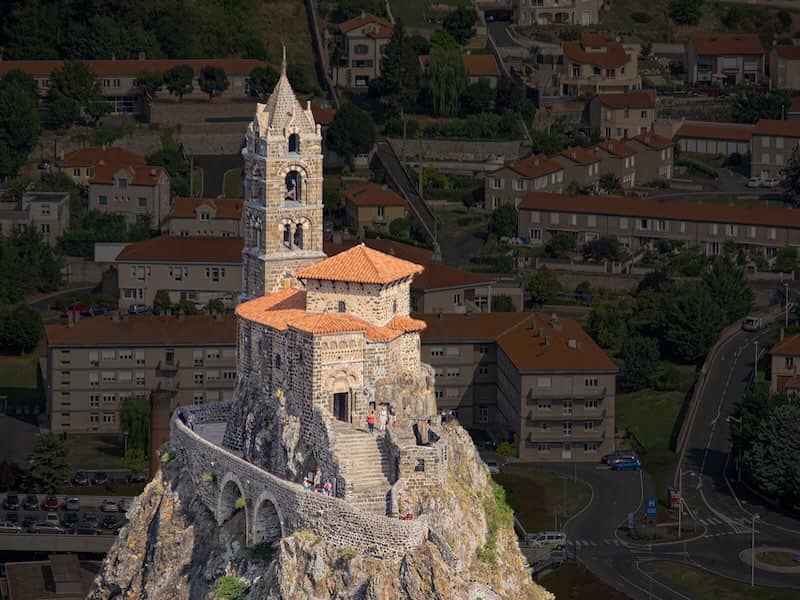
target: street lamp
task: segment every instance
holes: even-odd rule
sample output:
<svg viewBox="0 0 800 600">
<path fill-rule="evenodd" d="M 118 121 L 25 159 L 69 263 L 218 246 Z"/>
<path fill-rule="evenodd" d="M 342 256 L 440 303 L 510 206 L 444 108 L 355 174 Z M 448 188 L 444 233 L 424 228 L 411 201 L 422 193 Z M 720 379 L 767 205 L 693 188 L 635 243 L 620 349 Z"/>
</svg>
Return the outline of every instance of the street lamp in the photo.
<svg viewBox="0 0 800 600">
<path fill-rule="evenodd" d="M 753 514 L 751 521 L 751 583 L 751 587 L 754 587 L 755 565 L 756 558 L 755 551 L 755 524 L 756 520 L 760 519 L 759 514 Z"/>
<path fill-rule="evenodd" d="M 785 294 L 785 327 L 789 328 L 788 327 L 789 315 L 788 310 L 789 312 L 789 302 L 788 298 L 789 284 L 788 282 L 784 282 Z"/>
<path fill-rule="evenodd" d="M 755 357 L 754 361 L 753 380 L 753 384 L 755 385 L 757 381 L 758 363 L 758 342 L 757 340 L 753 343 L 755 343 Z"/>
</svg>

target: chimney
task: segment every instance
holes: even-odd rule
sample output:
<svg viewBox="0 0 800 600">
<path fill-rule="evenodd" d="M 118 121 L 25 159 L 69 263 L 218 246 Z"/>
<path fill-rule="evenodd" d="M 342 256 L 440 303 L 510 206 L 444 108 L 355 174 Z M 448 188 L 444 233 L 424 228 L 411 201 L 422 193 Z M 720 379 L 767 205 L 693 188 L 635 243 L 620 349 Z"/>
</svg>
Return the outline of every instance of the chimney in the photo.
<svg viewBox="0 0 800 600">
<path fill-rule="evenodd" d="M 568 347 L 573 349 L 577 349 L 578 347 L 578 343 L 577 339 L 573 338 L 569 338 L 568 343 Z"/>
<path fill-rule="evenodd" d="M 388 185 L 384 183 L 384 184 L 381 185 L 381 190 L 385 191 L 388 190 Z"/>
<path fill-rule="evenodd" d="M 114 311 L 112 314 L 112 322 L 120 322 L 120 312 L 118 311 Z"/>
<path fill-rule="evenodd" d="M 549 346 L 550 345 L 550 341 L 549 336 L 545 335 L 544 338 L 544 344 L 545 346 Z"/>
</svg>

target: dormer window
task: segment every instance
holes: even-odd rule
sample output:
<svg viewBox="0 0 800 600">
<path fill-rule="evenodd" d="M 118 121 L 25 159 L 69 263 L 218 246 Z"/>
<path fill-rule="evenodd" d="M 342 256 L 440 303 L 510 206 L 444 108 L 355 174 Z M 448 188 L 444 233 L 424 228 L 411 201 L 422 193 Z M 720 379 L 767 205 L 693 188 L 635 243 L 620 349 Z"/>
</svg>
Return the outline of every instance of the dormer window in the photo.
<svg viewBox="0 0 800 600">
<path fill-rule="evenodd" d="M 129 181 L 125 178 L 119 178 L 118 181 L 118 187 L 122 189 L 123 189 L 127 188 L 128 182 Z"/>
<path fill-rule="evenodd" d="M 207 212 L 201 212 L 200 214 L 199 212 L 200 220 L 206 221 L 210 220 L 210 214 Z"/>
<path fill-rule="evenodd" d="M 338 312 L 341 313 L 345 313 L 346 311 L 346 305 L 345 301 L 338 301 Z"/>
<path fill-rule="evenodd" d="M 288 141 L 288 151 L 291 153 L 298 153 L 300 144 L 299 135 L 295 133 L 290 135 Z"/>
</svg>

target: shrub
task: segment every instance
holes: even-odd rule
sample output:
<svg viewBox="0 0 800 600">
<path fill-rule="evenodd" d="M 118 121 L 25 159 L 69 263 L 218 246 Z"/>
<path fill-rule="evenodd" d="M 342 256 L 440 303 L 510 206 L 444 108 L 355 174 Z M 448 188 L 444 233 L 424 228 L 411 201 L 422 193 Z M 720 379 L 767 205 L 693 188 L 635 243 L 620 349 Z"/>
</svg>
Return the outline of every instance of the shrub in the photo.
<svg viewBox="0 0 800 600">
<path fill-rule="evenodd" d="M 638 23 L 644 24 L 648 23 L 652 20 L 652 16 L 650 14 L 643 12 L 633 12 L 631 15 L 631 19 Z"/>
<path fill-rule="evenodd" d="M 396 218 L 389 225 L 389 231 L 391 235 L 399 237 L 409 237 L 412 229 L 412 224 L 410 220 L 405 218 Z"/>
<path fill-rule="evenodd" d="M 271 562 L 276 553 L 277 549 L 273 543 L 264 541 L 247 548 L 246 551 L 246 555 L 252 558 L 264 561 L 265 562 Z"/>
<path fill-rule="evenodd" d="M 220 578 L 217 582 L 214 588 L 215 598 L 222 600 L 237 600 L 249 589 L 249 583 L 234 576 L 227 575 Z"/>
<path fill-rule="evenodd" d="M 202 474 L 202 480 L 205 482 L 210 484 L 214 483 L 215 479 L 216 479 L 214 474 L 206 472 Z"/>
<path fill-rule="evenodd" d="M 165 451 L 161 456 L 161 460 L 162 464 L 166 464 L 171 461 L 173 457 L 172 456 L 169 451 Z"/>
<path fill-rule="evenodd" d="M 517 452 L 516 446 L 512 443 L 507 441 L 502 441 L 498 446 L 496 451 L 498 455 L 509 458 L 516 456 Z"/>
<path fill-rule="evenodd" d="M 246 504 L 246 500 L 245 498 L 240 496 L 236 499 L 235 504 L 235 508 L 237 509 L 241 509 L 245 508 Z"/>
</svg>

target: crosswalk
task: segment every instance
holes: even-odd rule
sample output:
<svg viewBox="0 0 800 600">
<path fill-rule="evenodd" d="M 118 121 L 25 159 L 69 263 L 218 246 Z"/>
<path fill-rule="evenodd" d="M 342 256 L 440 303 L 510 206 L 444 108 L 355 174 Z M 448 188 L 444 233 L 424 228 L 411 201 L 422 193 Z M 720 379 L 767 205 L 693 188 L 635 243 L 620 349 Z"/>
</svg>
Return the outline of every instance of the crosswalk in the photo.
<svg viewBox="0 0 800 600">
<path fill-rule="evenodd" d="M 735 519 L 722 519 L 718 517 L 709 517 L 707 518 L 698 518 L 697 522 L 706 528 L 706 537 L 717 537 L 734 533 L 738 534 L 749 533 L 751 525 L 749 521 L 745 518 Z"/>
<path fill-rule="evenodd" d="M 576 549 L 591 547 L 606 546 L 622 546 L 624 545 L 619 539 L 611 538 L 599 540 L 591 540 L 583 539 L 571 540 L 571 542 Z"/>
</svg>

